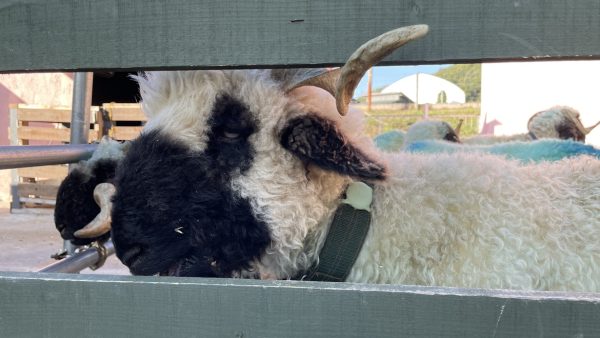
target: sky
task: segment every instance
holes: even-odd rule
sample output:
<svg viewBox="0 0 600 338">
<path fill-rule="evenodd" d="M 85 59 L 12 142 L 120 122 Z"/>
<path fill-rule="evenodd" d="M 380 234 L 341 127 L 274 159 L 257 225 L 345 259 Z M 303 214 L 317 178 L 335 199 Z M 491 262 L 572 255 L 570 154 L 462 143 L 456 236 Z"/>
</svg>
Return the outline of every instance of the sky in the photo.
<svg viewBox="0 0 600 338">
<path fill-rule="evenodd" d="M 441 65 L 429 65 L 407 66 L 389 66 L 373 67 L 373 89 L 377 89 L 381 87 L 384 87 L 404 77 L 415 74 L 420 73 L 435 74 L 438 70 L 451 66 L 447 64 Z M 354 93 L 355 98 L 366 95 L 367 91 L 367 74 L 364 75 Z"/>
</svg>

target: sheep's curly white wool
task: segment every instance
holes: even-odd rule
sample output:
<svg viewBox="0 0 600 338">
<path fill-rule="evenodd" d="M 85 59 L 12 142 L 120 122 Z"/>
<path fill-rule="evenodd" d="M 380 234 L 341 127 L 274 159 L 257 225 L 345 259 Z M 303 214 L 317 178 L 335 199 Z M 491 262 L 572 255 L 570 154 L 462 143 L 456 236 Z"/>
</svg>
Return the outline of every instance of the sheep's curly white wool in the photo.
<svg viewBox="0 0 600 338">
<path fill-rule="evenodd" d="M 359 282 L 550 290 L 600 291 L 600 161 L 584 156 L 552 163 L 526 165 L 485 154 L 383 154 L 365 146 L 364 150 L 387 168 L 387 179 L 374 183 L 372 223 L 365 243 L 346 281 Z M 223 89 L 248 106 L 258 121 L 259 129 L 248 138 L 256 151 L 250 169 L 243 174 L 234 175 L 229 183 L 238 195 L 249 200 L 254 213 L 268 224 L 272 241 L 266 251 L 248 271 L 239 271 L 239 276 L 286 279 L 308 269 L 316 259 L 341 196 L 351 178 L 313 166 L 307 169 L 306 164 L 280 146 L 279 133 L 286 120 L 301 114 L 335 111 L 335 105 L 307 103 L 298 92 L 286 93 L 262 71 L 202 71 L 153 73 L 139 79 L 144 107 L 150 118 L 144 132 L 159 128 L 198 151 L 206 147 L 204 131 L 214 97 Z M 330 121 L 343 124 L 343 118 L 329 116 Z M 347 143 L 360 142 L 347 132 Z"/>
<path fill-rule="evenodd" d="M 424 155 L 402 153 L 390 159 L 391 175 L 386 183 L 377 185 L 374 192 L 373 221 L 369 236 L 347 281 L 492 288 L 587 291 L 600 291 L 600 196 L 600 188 L 597 184 L 600 162 L 585 156 L 575 159 L 526 166 L 491 155 L 455 154 Z"/>
<path fill-rule="evenodd" d="M 449 133 L 455 134 L 455 132 L 448 122 L 436 120 L 421 120 L 423 121 L 418 121 L 409 127 L 404 136 L 403 149 L 415 142 L 425 140 L 444 140 Z"/>
<path fill-rule="evenodd" d="M 401 130 L 392 130 L 378 135 L 373 138 L 373 140 L 376 146 L 383 151 L 392 152 L 401 150 L 403 145 L 404 141 L 405 132 Z"/>
</svg>

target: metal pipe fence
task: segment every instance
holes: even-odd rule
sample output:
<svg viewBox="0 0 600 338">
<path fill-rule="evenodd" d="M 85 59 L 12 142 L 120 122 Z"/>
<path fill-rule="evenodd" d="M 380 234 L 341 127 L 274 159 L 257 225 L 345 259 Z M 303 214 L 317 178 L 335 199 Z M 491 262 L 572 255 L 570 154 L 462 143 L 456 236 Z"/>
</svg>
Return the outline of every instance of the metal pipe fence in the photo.
<svg viewBox="0 0 600 338">
<path fill-rule="evenodd" d="M 68 163 L 73 163 L 90 158 L 97 146 L 96 144 L 79 144 L 77 145 L 54 145 L 32 146 L 27 145 L 19 146 L 0 146 L 0 169 L 8 169 Z"/>
<path fill-rule="evenodd" d="M 111 240 L 110 240 L 100 245 L 94 245 L 77 252 L 77 251 L 63 259 L 57 262 L 47 266 L 37 272 L 52 273 L 78 273 L 84 269 L 90 267 L 94 270 L 102 266 L 107 257 L 115 252 L 114 246 Z"/>
</svg>

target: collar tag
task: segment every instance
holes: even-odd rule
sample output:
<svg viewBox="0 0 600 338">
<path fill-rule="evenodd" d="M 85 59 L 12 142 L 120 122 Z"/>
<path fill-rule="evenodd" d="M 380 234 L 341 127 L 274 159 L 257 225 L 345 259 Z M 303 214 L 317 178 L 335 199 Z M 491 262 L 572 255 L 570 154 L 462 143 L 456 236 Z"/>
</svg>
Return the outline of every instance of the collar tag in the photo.
<svg viewBox="0 0 600 338">
<path fill-rule="evenodd" d="M 346 198 L 340 202 L 351 206 L 355 209 L 359 210 L 372 211 L 370 209 L 373 197 L 373 189 L 368 185 L 362 182 L 354 182 L 350 183 L 346 191 Z"/>
</svg>

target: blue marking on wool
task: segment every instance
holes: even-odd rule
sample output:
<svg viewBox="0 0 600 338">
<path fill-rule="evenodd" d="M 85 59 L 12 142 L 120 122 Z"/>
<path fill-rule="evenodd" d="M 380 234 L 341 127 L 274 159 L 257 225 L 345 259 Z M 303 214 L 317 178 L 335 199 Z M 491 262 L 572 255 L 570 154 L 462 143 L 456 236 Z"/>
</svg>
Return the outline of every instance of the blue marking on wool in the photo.
<svg viewBox="0 0 600 338">
<path fill-rule="evenodd" d="M 436 140 L 426 140 L 414 142 L 406 147 L 405 151 L 416 153 L 444 153 L 467 152 L 482 152 L 500 155 L 526 163 L 546 161 L 557 161 L 566 158 L 583 155 L 589 155 L 600 159 L 600 150 L 592 146 L 571 140 L 547 139 L 541 139 L 536 141 L 526 142 L 509 142 L 490 145 L 465 145 Z"/>
<path fill-rule="evenodd" d="M 381 134 L 377 136 L 373 139 L 377 147 L 382 150 L 387 151 L 397 151 L 401 150 L 404 142 L 404 132 L 397 130 L 393 130 Z"/>
</svg>

